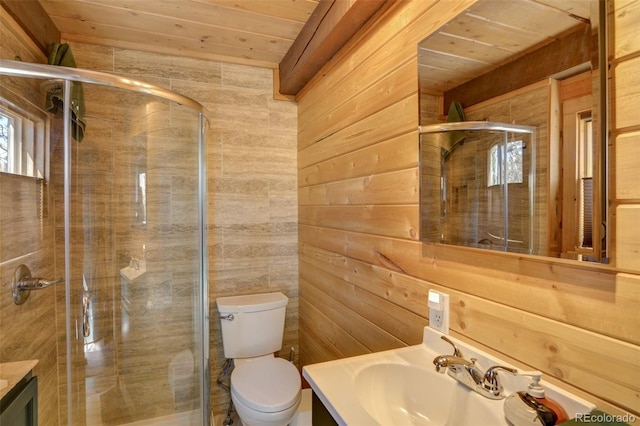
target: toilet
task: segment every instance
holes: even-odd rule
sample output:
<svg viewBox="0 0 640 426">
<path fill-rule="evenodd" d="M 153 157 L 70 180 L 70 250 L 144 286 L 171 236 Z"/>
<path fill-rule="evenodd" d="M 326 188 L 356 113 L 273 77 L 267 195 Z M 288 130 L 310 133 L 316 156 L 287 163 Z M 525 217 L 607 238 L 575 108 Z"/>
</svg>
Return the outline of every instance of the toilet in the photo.
<svg viewBox="0 0 640 426">
<path fill-rule="evenodd" d="M 244 426 L 286 426 L 292 419 L 300 403 L 301 397 L 301 380 L 297 368 L 291 363 L 273 354 L 281 349 L 284 330 L 285 312 L 288 298 L 279 292 L 216 298 L 216 302 L 220 317 L 225 358 L 233 359 L 235 367 L 231 375 L 231 397 L 235 408 Z"/>
</svg>

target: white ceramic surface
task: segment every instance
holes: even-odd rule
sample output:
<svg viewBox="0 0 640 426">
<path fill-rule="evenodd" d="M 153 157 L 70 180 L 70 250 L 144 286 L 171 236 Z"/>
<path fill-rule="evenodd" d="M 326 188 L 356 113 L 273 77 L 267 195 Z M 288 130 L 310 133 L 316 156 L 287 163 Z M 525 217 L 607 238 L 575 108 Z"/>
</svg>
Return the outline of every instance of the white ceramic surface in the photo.
<svg viewBox="0 0 640 426">
<path fill-rule="evenodd" d="M 355 389 L 358 400 L 367 413 L 380 424 L 393 425 L 499 425 L 504 423 L 500 410 L 500 402 L 492 401 L 483 401 L 483 397 L 464 388 L 451 380 L 450 376 L 438 374 L 432 369 L 419 368 L 404 364 L 385 363 L 371 365 L 362 369 L 355 377 Z"/>
<path fill-rule="evenodd" d="M 306 366 L 303 369 L 303 375 L 338 424 L 354 426 L 367 425 L 453 425 L 458 426 L 507 425 L 503 411 L 504 400 L 492 400 L 466 388 L 447 374 L 436 373 L 432 360 L 438 355 L 453 353 L 451 346 L 442 340 L 440 333 L 426 327 L 422 344 L 403 348 Z M 547 396 L 559 402 L 571 418 L 580 413 L 590 413 L 596 406 L 544 381 L 544 375 L 541 384 L 547 389 Z M 483 371 L 495 365 L 513 366 L 449 336 L 456 344 L 466 359 L 477 358 L 477 364 Z M 506 395 L 516 391 L 525 390 L 530 382 L 528 377 L 499 373 Z"/>
</svg>

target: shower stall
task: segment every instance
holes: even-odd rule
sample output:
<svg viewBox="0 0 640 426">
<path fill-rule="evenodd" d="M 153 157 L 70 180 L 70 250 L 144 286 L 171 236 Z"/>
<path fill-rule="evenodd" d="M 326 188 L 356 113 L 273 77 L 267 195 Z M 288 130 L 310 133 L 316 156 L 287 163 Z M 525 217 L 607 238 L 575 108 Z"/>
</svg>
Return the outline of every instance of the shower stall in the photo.
<svg viewBox="0 0 640 426">
<path fill-rule="evenodd" d="M 536 204 L 536 198 L 543 199 L 543 194 L 536 195 L 536 140 L 534 127 L 492 122 L 470 121 L 420 126 L 420 215 L 421 237 L 424 241 L 530 254 L 538 253 L 540 241 L 536 230 L 545 227 L 535 223 L 544 207 L 544 202 Z"/>
<path fill-rule="evenodd" d="M 0 226 L 3 278 L 18 264 L 31 268 L 32 275 L 53 275 L 41 277 L 48 285 L 31 292 L 18 304 L 2 300 L 0 362 L 12 361 L 22 356 L 33 357 L 29 343 L 20 349 L 20 339 L 42 342 L 34 352 L 40 360 L 38 372 L 40 424 L 99 425 L 208 425 L 210 409 L 206 202 L 206 119 L 200 103 L 160 87 L 104 73 L 0 59 L 0 124 L 2 132 L 0 164 L 1 217 Z M 29 322 L 29 336 L 16 337 L 7 325 L 9 317 Z"/>
</svg>

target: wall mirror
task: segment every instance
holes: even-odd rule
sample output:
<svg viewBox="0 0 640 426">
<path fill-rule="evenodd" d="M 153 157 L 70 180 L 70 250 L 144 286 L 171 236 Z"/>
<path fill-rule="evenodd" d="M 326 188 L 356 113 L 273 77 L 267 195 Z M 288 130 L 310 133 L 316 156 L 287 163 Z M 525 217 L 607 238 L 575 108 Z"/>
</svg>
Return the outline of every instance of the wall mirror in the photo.
<svg viewBox="0 0 640 426">
<path fill-rule="evenodd" d="M 606 128 L 606 90 L 606 59 L 604 25 L 606 14 L 604 0 L 481 0 L 418 44 L 418 58 L 420 102 L 420 234 L 423 241 L 586 261 L 607 263 Z"/>
</svg>

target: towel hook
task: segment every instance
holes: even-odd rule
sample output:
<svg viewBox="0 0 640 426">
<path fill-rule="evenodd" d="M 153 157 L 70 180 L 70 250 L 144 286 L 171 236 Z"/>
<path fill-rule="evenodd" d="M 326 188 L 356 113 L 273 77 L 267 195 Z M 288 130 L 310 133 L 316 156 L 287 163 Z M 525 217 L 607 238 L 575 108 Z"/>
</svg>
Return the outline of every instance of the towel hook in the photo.
<svg viewBox="0 0 640 426">
<path fill-rule="evenodd" d="M 41 278 L 31 276 L 30 270 L 26 265 L 22 264 L 16 268 L 11 285 L 13 302 L 17 305 L 23 304 L 28 299 L 31 290 L 37 290 L 45 288 L 63 281 L 62 278 L 51 280 L 45 280 Z"/>
</svg>

